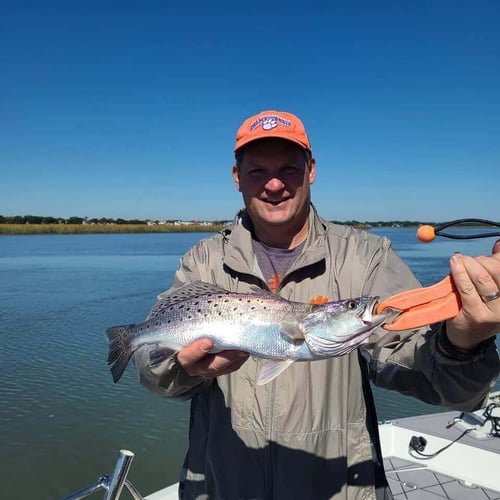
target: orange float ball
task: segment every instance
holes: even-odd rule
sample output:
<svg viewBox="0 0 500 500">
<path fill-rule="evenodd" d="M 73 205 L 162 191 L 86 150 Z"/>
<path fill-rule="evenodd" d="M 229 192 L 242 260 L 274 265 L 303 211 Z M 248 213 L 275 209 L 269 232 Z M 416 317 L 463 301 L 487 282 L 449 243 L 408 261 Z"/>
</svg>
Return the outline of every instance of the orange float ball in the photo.
<svg viewBox="0 0 500 500">
<path fill-rule="evenodd" d="M 418 228 L 417 233 L 417 238 L 422 242 L 427 243 L 432 242 L 435 238 L 435 231 L 433 227 L 429 225 L 423 225 Z"/>
</svg>

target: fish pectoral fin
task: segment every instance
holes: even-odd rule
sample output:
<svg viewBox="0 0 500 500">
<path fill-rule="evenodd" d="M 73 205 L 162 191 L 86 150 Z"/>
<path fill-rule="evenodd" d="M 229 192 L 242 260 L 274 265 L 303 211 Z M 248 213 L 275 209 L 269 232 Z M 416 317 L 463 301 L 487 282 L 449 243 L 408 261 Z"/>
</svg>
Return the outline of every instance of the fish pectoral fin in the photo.
<svg viewBox="0 0 500 500">
<path fill-rule="evenodd" d="M 165 347 L 156 347 L 149 352 L 149 363 L 152 368 L 160 364 L 165 360 L 175 355 L 176 351 Z"/>
<path fill-rule="evenodd" d="M 267 359 L 263 360 L 260 360 L 260 368 L 257 380 L 257 385 L 264 385 L 271 381 L 287 369 L 295 360 L 291 359 L 283 360 L 276 360 Z"/>
<path fill-rule="evenodd" d="M 297 324 L 288 323 L 281 324 L 280 334 L 281 332 L 282 337 L 289 341 L 293 341 L 293 342 L 306 340 L 305 339 L 304 333 L 301 329 Z"/>
</svg>

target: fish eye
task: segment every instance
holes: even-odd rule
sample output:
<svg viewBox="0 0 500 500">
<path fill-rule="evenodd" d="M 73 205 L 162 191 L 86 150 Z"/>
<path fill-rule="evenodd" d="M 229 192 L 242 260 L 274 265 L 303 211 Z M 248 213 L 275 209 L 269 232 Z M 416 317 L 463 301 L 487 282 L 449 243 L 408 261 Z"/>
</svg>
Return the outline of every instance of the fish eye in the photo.
<svg viewBox="0 0 500 500">
<path fill-rule="evenodd" d="M 357 302 L 353 300 L 351 300 L 346 303 L 347 310 L 348 309 L 353 310 L 351 309 L 356 309 L 357 305 Z"/>
</svg>

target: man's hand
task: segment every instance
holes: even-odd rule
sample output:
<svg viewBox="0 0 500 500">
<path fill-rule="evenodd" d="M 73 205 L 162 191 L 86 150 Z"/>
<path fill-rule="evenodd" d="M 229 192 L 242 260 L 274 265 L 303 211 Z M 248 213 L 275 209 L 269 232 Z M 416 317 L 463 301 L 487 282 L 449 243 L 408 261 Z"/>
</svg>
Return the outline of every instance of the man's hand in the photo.
<svg viewBox="0 0 500 500">
<path fill-rule="evenodd" d="M 483 296 L 494 296 L 500 289 L 500 239 L 493 245 L 493 252 L 491 256 L 483 256 L 473 257 L 457 254 L 451 257 L 450 262 L 451 273 L 459 294 L 462 306 L 460 311 L 456 317 L 447 321 L 447 335 L 450 342 L 460 349 L 470 350 L 486 339 L 500 332 L 500 298 L 484 301 Z"/>
<path fill-rule="evenodd" d="M 228 350 L 213 354 L 209 352 L 215 344 L 210 339 L 200 339 L 193 342 L 185 347 L 177 353 L 177 361 L 186 371 L 190 376 L 200 376 L 208 379 L 212 379 L 218 376 L 227 374 L 239 369 L 248 358 L 249 354 L 245 352 L 236 350 Z"/>
</svg>

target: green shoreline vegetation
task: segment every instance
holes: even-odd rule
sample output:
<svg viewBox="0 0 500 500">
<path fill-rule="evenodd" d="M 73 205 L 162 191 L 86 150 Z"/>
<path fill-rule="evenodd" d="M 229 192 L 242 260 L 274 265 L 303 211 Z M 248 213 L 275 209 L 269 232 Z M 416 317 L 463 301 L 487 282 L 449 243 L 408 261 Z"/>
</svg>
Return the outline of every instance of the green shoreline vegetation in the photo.
<svg viewBox="0 0 500 500">
<path fill-rule="evenodd" d="M 156 225 L 140 224 L 111 224 L 0 224 L 0 234 L 60 234 L 95 234 L 99 233 L 106 234 L 133 233 L 160 233 L 183 232 L 216 232 L 221 230 L 225 226 L 221 224 L 192 224 L 188 225 L 160 224 Z"/>
<path fill-rule="evenodd" d="M 0 234 L 89 234 L 100 233 L 105 234 L 112 233 L 152 233 L 175 232 L 213 232 L 220 231 L 227 222 L 221 221 L 202 222 L 198 221 L 157 221 L 133 219 L 132 220 L 104 218 L 98 218 L 91 219 L 84 217 L 57 218 L 27 215 L 23 216 L 4 216 L 0 214 Z"/>
<path fill-rule="evenodd" d="M 61 218 L 34 216 L 29 215 L 23 216 L 4 216 L 0 214 L 0 235 L 5 234 L 87 234 L 100 233 L 105 234 L 112 233 L 170 233 L 193 232 L 216 232 L 221 230 L 230 223 L 230 220 L 198 221 L 166 220 L 160 221 L 134 219 L 130 220 L 105 218 L 93 219 L 79 217 Z M 392 227 L 396 228 L 417 227 L 424 224 L 434 226 L 439 224 L 435 222 L 405 221 L 396 220 L 392 221 L 364 221 L 350 220 L 348 221 L 331 221 L 340 224 L 347 225 L 366 230 L 376 227 Z M 468 224 L 461 227 L 480 227 L 476 224 Z"/>
</svg>

